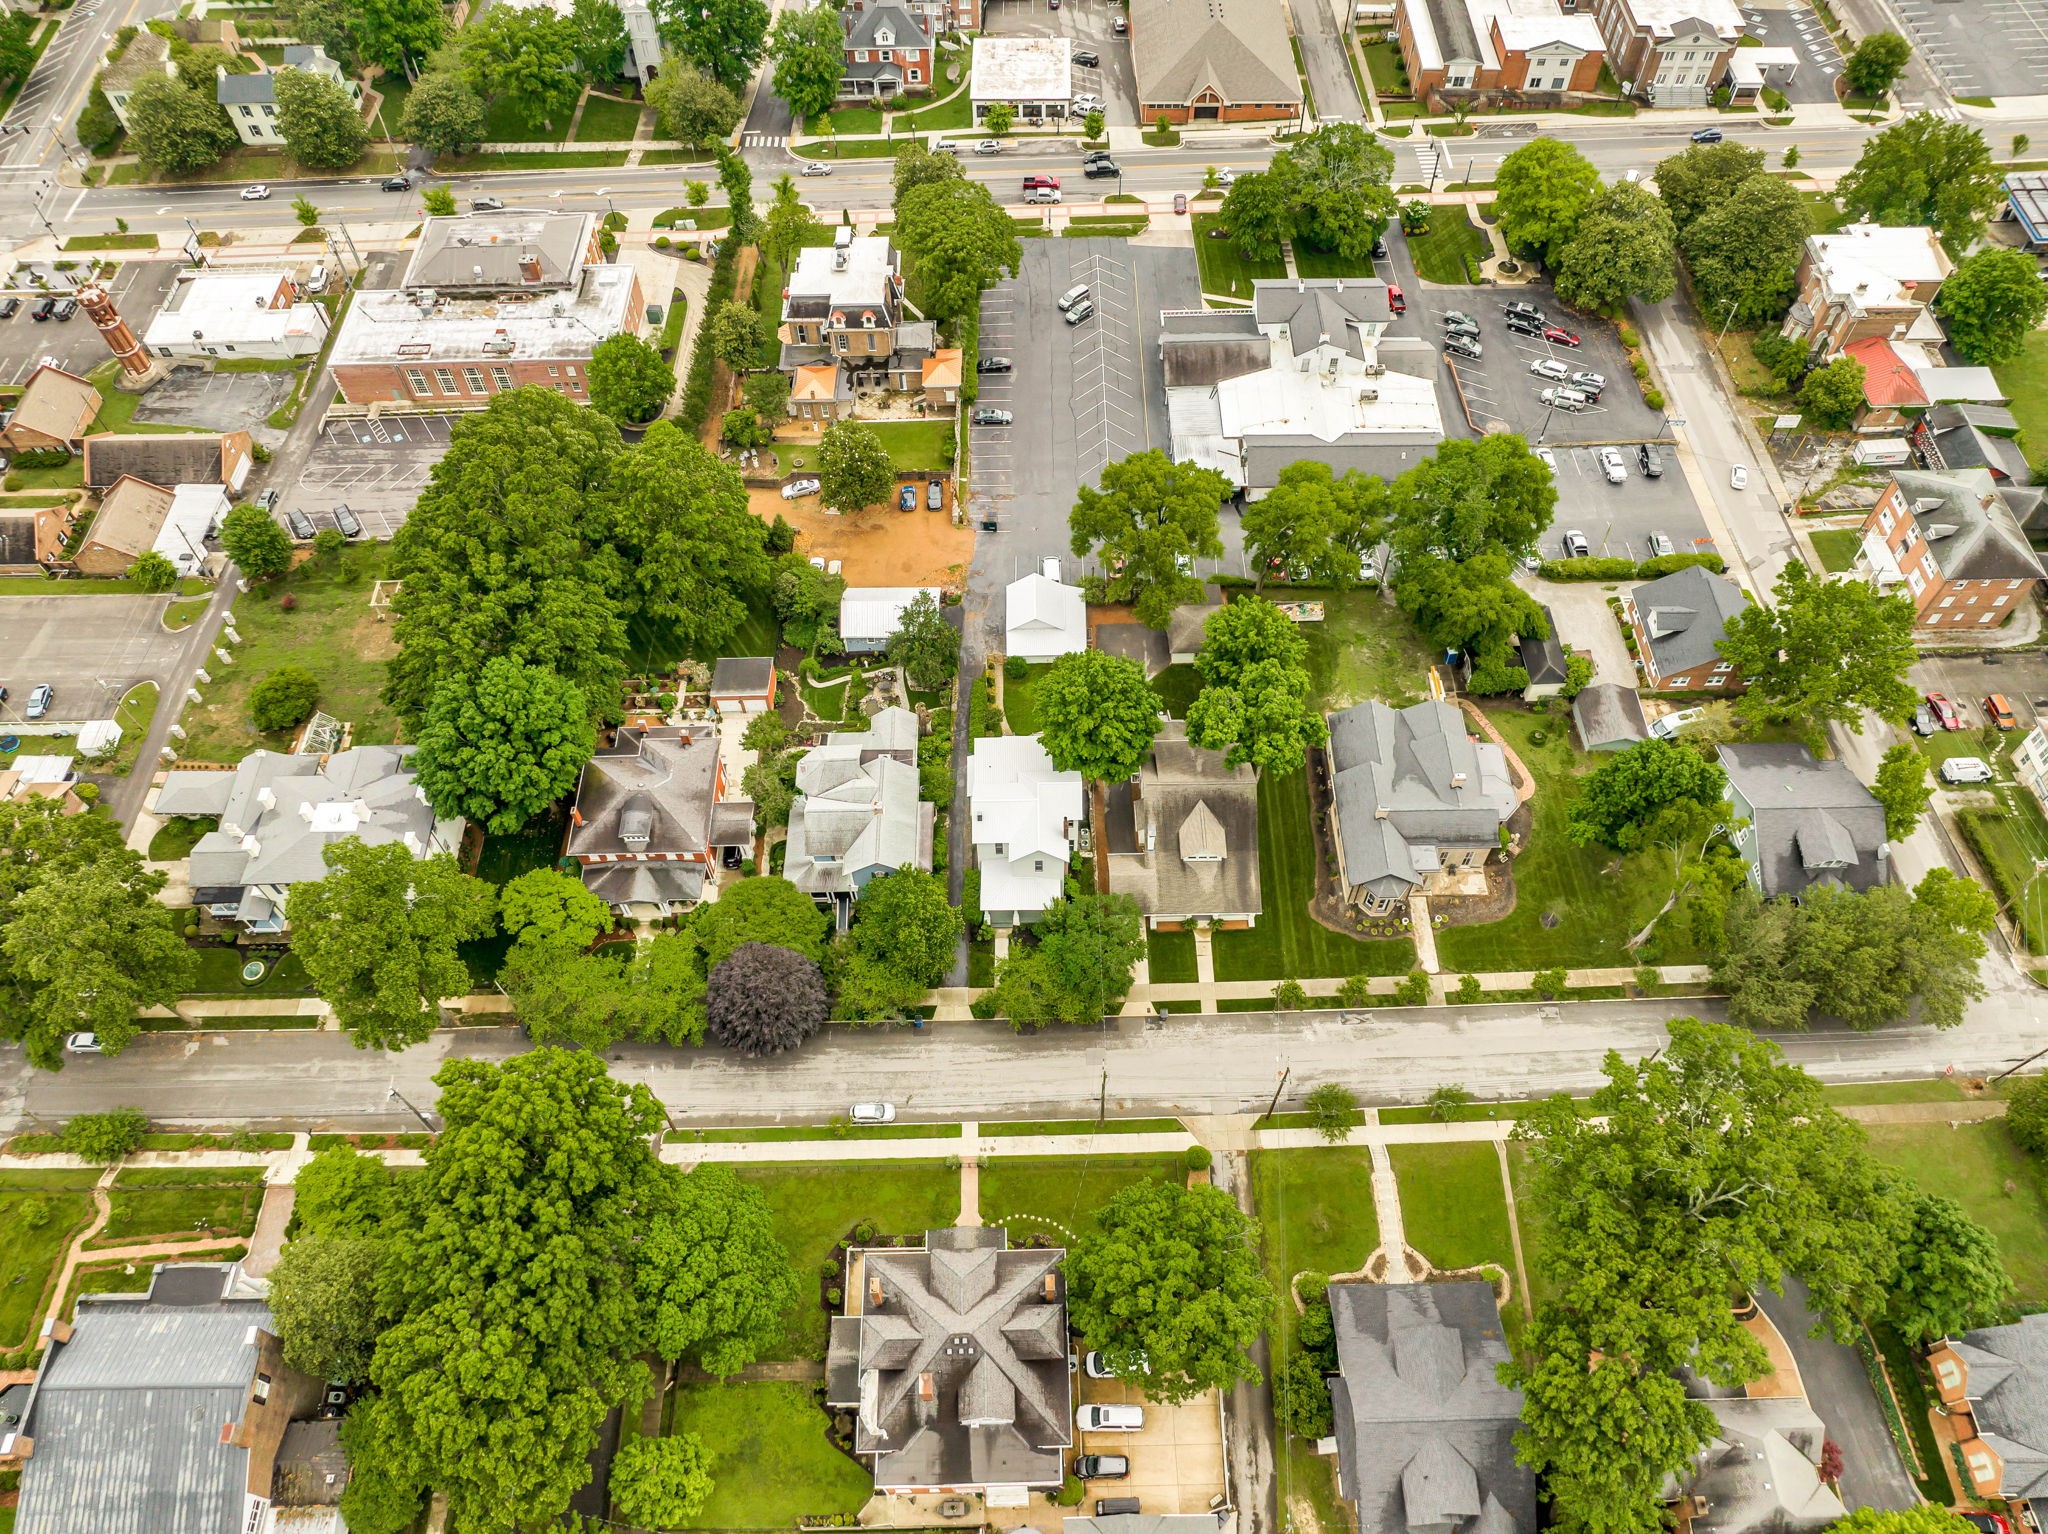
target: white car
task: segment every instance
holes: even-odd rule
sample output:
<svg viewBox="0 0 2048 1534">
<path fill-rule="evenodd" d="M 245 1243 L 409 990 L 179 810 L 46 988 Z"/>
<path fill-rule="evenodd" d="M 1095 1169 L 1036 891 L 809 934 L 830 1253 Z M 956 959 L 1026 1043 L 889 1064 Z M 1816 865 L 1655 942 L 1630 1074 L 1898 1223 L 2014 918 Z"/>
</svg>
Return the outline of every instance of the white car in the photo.
<svg viewBox="0 0 2048 1534">
<path fill-rule="evenodd" d="M 1090 94 L 1080 94 L 1073 97 L 1071 105 L 1074 112 L 1083 115 L 1092 110 L 1104 110 L 1105 104 L 1101 98 Z"/>
<path fill-rule="evenodd" d="M 1668 740 L 1674 738 L 1682 729 L 1704 717 L 1705 708 L 1690 708 L 1669 713 L 1652 720 L 1648 726 L 1649 734 L 1656 738 Z"/>
<path fill-rule="evenodd" d="M 1084 1371 L 1089 1378 L 1100 1379 L 1118 1378 L 1117 1374 L 1099 1350 L 1092 1350 L 1086 1353 L 1083 1362 Z M 1149 1376 L 1149 1363 L 1145 1354 L 1139 1353 L 1132 1358 L 1138 1372 Z"/>
<path fill-rule="evenodd" d="M 977 154 L 988 155 L 999 154 L 1002 150 L 1002 144 L 1000 140 L 992 139 L 984 139 L 976 143 L 973 152 Z"/>
<path fill-rule="evenodd" d="M 1746 489 L 1749 482 L 1749 474 L 1746 466 L 1738 464 L 1732 467 L 1731 476 L 1731 484 L 1734 489 L 1741 490 Z"/>
<path fill-rule="evenodd" d="M 813 161 L 806 163 L 800 174 L 804 177 L 817 177 L 828 176 L 832 174 L 832 170 L 830 166 Z"/>
<path fill-rule="evenodd" d="M 84 1055 L 89 1054 L 97 1055 L 105 1052 L 104 1047 L 94 1032 L 87 1031 L 73 1033 L 67 1036 L 64 1047 L 67 1053 Z"/>
<path fill-rule="evenodd" d="M 1529 370 L 1533 375 L 1554 382 L 1562 382 L 1569 376 L 1570 370 L 1564 363 L 1552 358 L 1534 359 L 1529 365 Z"/>
<path fill-rule="evenodd" d="M 850 1120 L 856 1124 L 887 1124 L 895 1122 L 896 1113 L 893 1104 L 888 1102 L 856 1102 L 850 1110 Z"/>
<path fill-rule="evenodd" d="M 1080 1407 L 1076 1415 L 1077 1427 L 1082 1431 L 1118 1431 L 1133 1432 L 1143 1430 L 1144 1414 L 1141 1406 L 1123 1404 L 1091 1403 Z"/>
<path fill-rule="evenodd" d="M 255 184 L 243 188 L 240 194 L 241 200 L 267 200 L 272 196 L 272 189 L 266 184 Z"/>
<path fill-rule="evenodd" d="M 1604 477 L 1611 484 L 1621 484 L 1627 480 L 1627 471 L 1624 459 L 1618 449 L 1610 446 L 1599 450 L 1599 459 Z"/>
<path fill-rule="evenodd" d="M 1981 758 L 1971 757 L 1953 757 L 1947 759 L 1941 764 L 1940 775 L 1944 782 L 1952 784 L 1987 783 L 1992 781 L 1994 774 L 1989 764 Z"/>
<path fill-rule="evenodd" d="M 804 496 L 818 493 L 821 488 L 821 482 L 815 478 L 804 478 L 789 482 L 782 487 L 781 494 L 785 500 L 793 500 Z"/>
<path fill-rule="evenodd" d="M 1553 450 L 1547 447 L 1539 447 L 1535 450 L 1535 454 L 1555 476 L 1558 466 L 1556 456 Z"/>
</svg>

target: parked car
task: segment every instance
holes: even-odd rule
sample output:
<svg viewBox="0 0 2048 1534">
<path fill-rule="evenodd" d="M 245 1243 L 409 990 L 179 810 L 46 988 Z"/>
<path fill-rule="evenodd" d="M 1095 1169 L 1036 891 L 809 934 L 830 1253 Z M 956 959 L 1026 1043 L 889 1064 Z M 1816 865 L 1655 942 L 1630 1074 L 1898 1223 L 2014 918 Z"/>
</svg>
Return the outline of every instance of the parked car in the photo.
<svg viewBox="0 0 2048 1534">
<path fill-rule="evenodd" d="M 1408 306 L 1403 291 L 1398 284 L 1391 283 L 1387 285 L 1387 295 L 1391 312 L 1396 315 L 1404 314 Z"/>
<path fill-rule="evenodd" d="M 1660 716 L 1649 723 L 1648 730 L 1652 737 L 1668 740 L 1676 736 L 1682 729 L 1704 717 L 1705 709 L 1697 707 L 1677 711 Z"/>
<path fill-rule="evenodd" d="M 1089 1403 L 1080 1407 L 1075 1417 L 1079 1431 L 1118 1431 L 1133 1432 L 1142 1430 L 1144 1423 L 1143 1408 L 1136 1405 L 1101 1403 Z"/>
<path fill-rule="evenodd" d="M 832 174 L 832 166 L 814 161 L 808 161 L 799 174 L 806 178 L 828 176 Z"/>
<path fill-rule="evenodd" d="M 1100 1380 L 1120 1377 L 1109 1365 L 1100 1350 L 1091 1350 L 1085 1354 L 1083 1362 L 1084 1372 L 1091 1378 Z M 1149 1361 L 1142 1352 L 1134 1357 L 1138 1372 L 1149 1375 Z"/>
<path fill-rule="evenodd" d="M 1985 1512 L 1967 1512 L 1959 1515 L 1967 1522 L 1973 1525 L 1983 1534 L 2013 1534 L 2012 1526 L 2008 1520 L 2000 1514 Z"/>
<path fill-rule="evenodd" d="M 977 407 L 971 416 L 971 425 L 1008 426 L 1013 425 L 1013 417 L 1010 411 L 989 407 Z"/>
<path fill-rule="evenodd" d="M 1539 447 L 1535 449 L 1535 454 L 1555 476 L 1558 466 L 1554 451 L 1547 447 Z"/>
<path fill-rule="evenodd" d="M 1568 380 L 1572 386 L 1596 398 L 1604 390 L 1606 383 L 1604 375 L 1590 370 L 1574 370 Z"/>
<path fill-rule="evenodd" d="M 51 312 L 51 318 L 59 322 L 69 321 L 78 311 L 79 305 L 75 299 L 65 297 L 57 300 Z"/>
<path fill-rule="evenodd" d="M 1981 758 L 1971 757 L 1950 757 L 1941 764 L 1940 775 L 1944 782 L 1951 784 L 1987 783 L 1992 781 L 1994 774 L 1989 764 Z"/>
<path fill-rule="evenodd" d="M 1713 126 L 1706 126 L 1695 131 L 1689 136 L 1694 144 L 1711 145 L 1723 142 L 1725 135 L 1720 128 Z"/>
<path fill-rule="evenodd" d="M 1384 238 L 1377 239 L 1370 253 L 1373 260 L 1387 260 L 1391 256 Z"/>
<path fill-rule="evenodd" d="M 1541 321 L 1518 315 L 1508 315 L 1505 321 L 1507 328 L 1511 333 L 1532 339 L 1542 339 L 1544 328 Z"/>
<path fill-rule="evenodd" d="M 1114 35 L 1121 37 L 1128 35 L 1128 19 L 1121 14 L 1113 18 L 1112 26 Z"/>
<path fill-rule="evenodd" d="M 1095 311 L 1092 299 L 1084 299 L 1066 311 L 1065 320 L 1069 326 L 1077 326 L 1091 317 Z"/>
<path fill-rule="evenodd" d="M 1173 199 L 1173 210 L 1176 215 L 1185 215 L 1188 210 L 1188 197 L 1184 192 L 1176 192 Z"/>
<path fill-rule="evenodd" d="M 1926 695 L 1926 703 L 1932 710 L 1941 728 L 1948 731 L 1959 731 L 1965 727 L 1960 711 L 1941 693 L 1931 692 Z"/>
<path fill-rule="evenodd" d="M 1987 719 L 2001 731 L 2009 731 L 2017 728 L 2017 721 L 2005 695 L 1994 693 L 1985 697 L 1983 704 Z"/>
<path fill-rule="evenodd" d="M 254 503 L 257 509 L 267 513 L 272 512 L 275 508 L 281 494 L 277 488 L 273 487 L 264 490 L 256 497 Z"/>
<path fill-rule="evenodd" d="M 1561 544 L 1565 558 L 1586 558 L 1590 552 L 1590 546 L 1586 537 L 1582 531 L 1572 529 L 1565 532 L 1562 537 Z"/>
<path fill-rule="evenodd" d="M 1915 705 L 1911 726 L 1915 734 L 1924 738 L 1932 736 L 1939 727 L 1932 711 L 1923 701 Z"/>
<path fill-rule="evenodd" d="M 1097 1498 L 1094 1505 L 1094 1517 L 1099 1518 L 1127 1515 L 1137 1515 L 1143 1512 L 1141 1499 L 1134 1496 Z"/>
<path fill-rule="evenodd" d="M 1064 313 L 1090 295 L 1090 288 L 1085 284 L 1078 284 L 1065 292 L 1056 302 L 1057 308 Z"/>
<path fill-rule="evenodd" d="M 1048 555 L 1041 560 L 1040 573 L 1046 579 L 1057 582 L 1061 580 L 1061 561 L 1058 555 Z"/>
<path fill-rule="evenodd" d="M 1745 465 L 1735 464 L 1731 471 L 1730 481 L 1733 489 L 1742 490 L 1747 488 L 1749 481 L 1749 473 Z"/>
<path fill-rule="evenodd" d="M 792 500 L 817 493 L 821 488 L 821 482 L 815 478 L 801 478 L 787 483 L 782 487 L 781 494 L 785 500 Z"/>
<path fill-rule="evenodd" d="M 916 510 L 918 497 L 915 485 L 910 483 L 905 483 L 899 487 L 899 509 L 907 512 Z"/>
<path fill-rule="evenodd" d="M 1530 361 L 1529 372 L 1538 377 L 1554 382 L 1563 382 L 1569 375 L 1569 369 L 1564 363 L 1552 358 L 1541 358 Z"/>
<path fill-rule="evenodd" d="M 272 196 L 272 189 L 266 184 L 254 184 L 243 188 L 240 194 L 241 200 L 249 201 L 266 200 Z"/>
<path fill-rule="evenodd" d="M 1506 316 L 1512 318 L 1518 317 L 1533 321 L 1539 325 L 1548 324 L 1547 319 L 1542 310 L 1533 304 L 1519 300 L 1512 300 L 1503 305 L 1502 313 Z"/>
<path fill-rule="evenodd" d="M 1084 115 L 1091 110 L 1104 110 L 1105 104 L 1101 97 L 1088 93 L 1078 93 L 1071 99 L 1072 112 Z"/>
<path fill-rule="evenodd" d="M 284 516 L 289 531 L 294 538 L 300 541 L 310 541 L 315 535 L 315 529 L 310 519 L 303 510 L 295 507 L 288 510 Z"/>
<path fill-rule="evenodd" d="M 53 700 L 54 690 L 51 684 L 43 683 L 34 687 L 26 700 L 24 715 L 27 720 L 40 720 L 48 714 Z"/>
<path fill-rule="evenodd" d="M 73 1032 L 66 1037 L 64 1048 L 67 1053 L 84 1055 L 105 1053 L 104 1047 L 96 1033 L 88 1031 Z"/>
<path fill-rule="evenodd" d="M 1127 1478 L 1129 1474 L 1129 1458 L 1121 1455 L 1082 1455 L 1076 1457 L 1073 1466 L 1073 1475 L 1082 1480 Z"/>
<path fill-rule="evenodd" d="M 944 490 L 943 481 L 939 479 L 928 480 L 927 501 L 928 509 L 934 511 L 942 510 L 944 506 Z"/>
<path fill-rule="evenodd" d="M 992 139 L 984 139 L 976 143 L 973 152 L 979 155 L 994 155 L 1002 152 L 1002 144 L 1000 140 Z"/>
<path fill-rule="evenodd" d="M 1558 386 L 1542 389 L 1539 394 L 1540 402 L 1549 407 L 1575 413 L 1582 412 L 1590 406 L 1591 400 L 1580 392 L 1567 387 Z"/>
<path fill-rule="evenodd" d="M 1474 361 L 1483 360 L 1483 347 L 1478 340 L 1459 333 L 1447 333 L 1443 339 L 1442 344 L 1445 353 Z"/>
<path fill-rule="evenodd" d="M 1543 337 L 1554 344 L 1575 348 L 1581 344 L 1580 336 L 1560 326 L 1550 325 L 1545 328 Z"/>
<path fill-rule="evenodd" d="M 21 309 L 21 301 L 19 297 L 10 296 L 0 302 L 0 319 L 12 318 Z"/>
<path fill-rule="evenodd" d="M 37 322 L 42 322 L 48 320 L 54 310 L 56 302 L 54 298 L 46 296 L 37 301 L 31 308 L 31 320 Z"/>
<path fill-rule="evenodd" d="M 1072 63 L 1077 66 L 1090 68 L 1099 67 L 1099 56 L 1094 50 L 1076 50 L 1071 56 Z"/>
<path fill-rule="evenodd" d="M 1661 477 L 1662 471 L 1661 455 L 1654 444 L 1644 443 L 1639 445 L 1637 457 L 1640 471 L 1647 478 L 1655 479 Z"/>
<path fill-rule="evenodd" d="M 480 196 L 471 199 L 470 205 L 473 211 L 495 211 L 502 210 L 505 205 L 502 200 L 494 196 Z"/>
<path fill-rule="evenodd" d="M 1653 531 L 1648 534 L 1647 539 L 1652 557 L 1659 558 L 1670 556 L 1676 551 L 1673 541 L 1665 532 Z"/>
<path fill-rule="evenodd" d="M 855 1102 L 851 1108 L 849 1118 L 855 1124 L 885 1124 L 894 1122 L 897 1114 L 893 1104 L 885 1101 Z"/>
<path fill-rule="evenodd" d="M 388 192 L 406 192 L 411 190 L 411 183 L 408 175 L 394 175 L 383 179 L 380 184 L 381 190 Z"/>
<path fill-rule="evenodd" d="M 1611 446 L 1600 449 L 1599 459 L 1604 476 L 1610 484 L 1621 484 L 1627 479 L 1627 472 L 1625 463 L 1619 450 Z"/>
<path fill-rule="evenodd" d="M 1012 371 L 1012 360 L 1004 356 L 987 356 L 979 359 L 976 370 L 982 373 L 1006 373 Z"/>
<path fill-rule="evenodd" d="M 337 527 L 347 539 L 353 540 L 362 536 L 363 526 L 358 517 L 346 503 L 339 503 L 333 509 L 333 517 Z"/>
<path fill-rule="evenodd" d="M 1465 330 L 1476 335 L 1479 328 L 1475 318 L 1461 311 L 1451 310 L 1443 313 L 1440 321 L 1444 328 Z"/>
<path fill-rule="evenodd" d="M 1090 178 L 1121 177 L 1121 168 L 1112 160 L 1104 158 L 1091 160 L 1084 165 L 1084 176 Z"/>
</svg>

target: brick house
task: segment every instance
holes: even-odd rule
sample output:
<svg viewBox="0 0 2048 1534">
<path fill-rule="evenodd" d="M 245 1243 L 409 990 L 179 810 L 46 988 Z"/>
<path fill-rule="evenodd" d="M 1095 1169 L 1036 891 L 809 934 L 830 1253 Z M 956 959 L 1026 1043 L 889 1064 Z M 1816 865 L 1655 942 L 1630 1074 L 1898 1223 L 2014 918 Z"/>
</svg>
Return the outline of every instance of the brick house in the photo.
<svg viewBox="0 0 2048 1534">
<path fill-rule="evenodd" d="M 725 799 L 726 784 L 716 725 L 621 728 L 613 745 L 600 749 L 582 769 L 563 852 L 578 863 L 585 886 L 627 918 L 667 914 L 696 905 L 724 847 L 752 849 L 754 838 L 752 801 Z"/>
<path fill-rule="evenodd" d="M 1809 236 L 1796 274 L 1797 293 L 1780 333 L 1801 340 L 1824 362 L 1854 343 L 1871 338 L 1941 344 L 1945 336 L 1929 307 L 1953 267 L 1933 230 L 1923 227 L 1886 227 L 1862 221 L 1834 233 Z"/>
<path fill-rule="evenodd" d="M 99 391 L 89 380 L 46 362 L 30 375 L 0 432 L 0 442 L 12 451 L 59 450 L 76 451 L 89 431 L 102 403 Z"/>
<path fill-rule="evenodd" d="M 1596 89 L 1606 49 L 1598 24 L 1589 16 L 1569 13 L 1546 0 L 1401 0 L 1392 31 L 1417 98 L 1430 102 L 1444 92 L 1587 93 Z"/>
<path fill-rule="evenodd" d="M 1744 28 L 1744 17 L 1734 0 L 1595 0 L 1594 13 L 1605 42 L 1608 67 L 1613 76 L 1656 107 L 1707 106 L 1715 86 L 1727 71 Z"/>
<path fill-rule="evenodd" d="M 920 23 L 926 32 L 935 38 L 949 31 L 979 32 L 982 27 L 982 0 L 878 0 L 882 3 L 897 5 Z M 869 0 L 850 0 L 842 9 L 847 14 L 859 13 L 868 8 Z"/>
<path fill-rule="evenodd" d="M 1129 31 L 1141 123 L 1148 126 L 1163 116 L 1169 123 L 1285 120 L 1300 117 L 1302 97 L 1283 9 L 1269 0 L 1129 0 Z"/>
<path fill-rule="evenodd" d="M 1843 348 L 1843 354 L 1864 366 L 1864 405 L 1856 420 L 1857 433 L 1869 435 L 1899 435 L 1908 431 L 1931 403 L 1912 365 L 1885 338 L 1867 337 Z"/>
<path fill-rule="evenodd" d="M 847 15 L 843 70 L 837 93 L 842 100 L 888 99 L 907 91 L 929 91 L 935 76 L 933 41 L 922 22 L 897 4 L 886 1 Z"/>
<path fill-rule="evenodd" d="M 1624 618 L 1631 626 L 1646 688 L 1655 691 L 1735 693 L 1746 687 L 1740 671 L 1721 658 L 1720 644 L 1729 624 L 1750 605 L 1748 596 L 1732 581 L 1695 565 L 1635 587 L 1622 598 Z"/>
<path fill-rule="evenodd" d="M 1941 472 L 1897 471 L 1863 524 L 1859 565 L 1881 590 L 1904 585 L 1915 603 L 1916 623 L 1931 630 L 1989 629 L 2034 598 L 2045 575 L 2042 564 L 1984 468 Z"/>
</svg>

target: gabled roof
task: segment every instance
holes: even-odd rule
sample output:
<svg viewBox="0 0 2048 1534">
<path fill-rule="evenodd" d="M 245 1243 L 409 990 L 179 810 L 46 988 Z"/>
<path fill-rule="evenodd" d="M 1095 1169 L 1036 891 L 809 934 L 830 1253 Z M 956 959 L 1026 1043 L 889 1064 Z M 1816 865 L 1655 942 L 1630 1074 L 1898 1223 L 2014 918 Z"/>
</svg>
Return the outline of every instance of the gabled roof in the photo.
<svg viewBox="0 0 2048 1534">
<path fill-rule="evenodd" d="M 251 439 L 245 431 L 224 432 L 96 434 L 83 439 L 84 481 L 91 488 L 103 490 L 113 485 L 124 473 L 167 488 L 187 483 L 225 484 L 232 464 L 251 453 Z"/>
<path fill-rule="evenodd" d="M 1659 676 L 1671 676 L 1716 659 L 1728 624 L 1750 605 L 1747 595 L 1732 581 L 1695 564 L 1632 589 L 1635 612 L 1647 635 Z"/>
<path fill-rule="evenodd" d="M 1816 760 L 1803 744 L 1723 744 L 1718 752 L 1737 811 L 1751 819 L 1751 847 L 1765 897 L 1796 896 L 1818 883 L 1835 883 L 1860 891 L 1888 881 L 1889 849 L 1882 805 L 1840 760 Z"/>
<path fill-rule="evenodd" d="M 796 769 L 797 795 L 790 810 L 785 873 L 792 883 L 814 897 L 855 893 L 870 877 L 907 867 L 930 871 L 935 806 L 920 800 L 917 764 L 918 718 L 906 708 L 891 705 L 875 713 L 868 730 L 835 732 L 800 760 Z"/>
<path fill-rule="evenodd" d="M 944 348 L 925 358 L 921 365 L 921 386 L 926 389 L 939 388 L 957 388 L 962 382 L 962 356 L 959 348 Z"/>
<path fill-rule="evenodd" d="M 106 68 L 99 81 L 102 91 L 112 95 L 133 87 L 150 74 L 176 75 L 176 67 L 170 61 L 168 40 L 145 27 L 135 33 L 117 60 Z"/>
<path fill-rule="evenodd" d="M 176 496 L 174 491 L 125 474 L 105 494 L 89 535 L 89 541 L 118 553 L 137 556 L 153 547 Z"/>
<path fill-rule="evenodd" d="M 1572 701 L 1573 718 L 1583 748 L 1590 751 L 1638 742 L 1648 738 L 1647 726 L 1639 697 L 1633 689 L 1610 683 L 1596 683 L 1582 689 Z"/>
<path fill-rule="evenodd" d="M 1844 354 L 1865 367 L 1864 391 L 1867 404 L 1872 408 L 1922 408 L 1930 403 L 1913 369 L 1885 338 L 1872 337 L 1855 342 L 1843 349 Z"/>
<path fill-rule="evenodd" d="M 1081 590 L 1034 572 L 1010 584 L 1005 591 L 1006 653 L 1035 658 L 1054 657 L 1087 649 L 1086 604 Z"/>
<path fill-rule="evenodd" d="M 1672 1480 L 1665 1490 L 1698 1498 L 1705 1508 L 1690 1520 L 1700 1534 L 1800 1534 L 1829 1526 L 1847 1515 L 1845 1504 L 1819 1477 L 1818 1464 L 1827 1437 L 1823 1423 L 1807 1400 L 1797 1395 L 1753 1398 L 1719 1396 L 1705 1400 L 1717 1421 L 1716 1435 L 1695 1455 L 1695 1468 L 1683 1482 Z M 1688 1394 L 1697 1394 L 1696 1385 L 1688 1381 Z"/>
<path fill-rule="evenodd" d="M 101 395 L 89 380 L 47 363 L 38 367 L 24 386 L 8 424 L 9 430 L 30 430 L 67 443 L 76 443 L 86 434 L 101 406 Z"/>
<path fill-rule="evenodd" d="M 1562 684 L 1566 679 L 1567 655 L 1559 638 L 1557 624 L 1548 607 L 1541 609 L 1550 629 L 1549 636 L 1539 639 L 1529 636 L 1520 636 L 1518 648 L 1520 661 L 1527 672 L 1531 686 Z"/>
<path fill-rule="evenodd" d="M 1338 820 L 1343 877 L 1385 899 L 1419 885 L 1421 872 L 1436 865 L 1436 845 L 1478 846 L 1491 843 L 1518 803 L 1500 746 L 1470 738 L 1461 711 L 1451 703 L 1432 701 L 1397 710 L 1373 700 L 1328 717 L 1332 792 Z"/>
<path fill-rule="evenodd" d="M 2005 1474 L 1999 1491 L 2008 1498 L 2038 1497 L 2048 1493 L 2048 1315 L 2033 1314 L 2009 1325 L 1970 1330 L 1953 1348 L 1967 1368 L 1966 1388 L 1980 1436 L 1999 1454 Z"/>
<path fill-rule="evenodd" d="M 1198 916 L 1257 915 L 1262 909 L 1258 840 L 1258 788 L 1251 766 L 1228 767 L 1224 754 L 1189 743 L 1184 722 L 1168 719 L 1163 724 L 1139 772 L 1135 796 L 1129 784 L 1113 785 L 1108 842 L 1111 891 L 1133 895 L 1144 915 L 1172 920 Z"/>
<path fill-rule="evenodd" d="M 1254 285 L 1254 315 L 1261 330 L 1285 325 L 1292 354 L 1297 358 L 1326 344 L 1363 359 L 1366 351 L 1360 327 L 1387 325 L 1392 315 L 1385 282 L 1378 279 L 1322 278 L 1257 281 Z"/>
<path fill-rule="evenodd" d="M 871 49 L 884 46 L 896 48 L 930 48 L 931 39 L 921 22 L 900 6 L 888 0 L 883 0 L 851 16 L 845 46 L 849 49 Z M 887 31 L 891 40 L 887 43 L 881 42 L 878 34 Z"/>
<path fill-rule="evenodd" d="M 1214 90 L 1223 103 L 1296 104 L 1302 99 L 1282 7 L 1271 0 L 1132 0 L 1129 16 L 1132 52 L 1139 105 L 1187 102 L 1205 88 Z"/>
<path fill-rule="evenodd" d="M 1911 511 L 1941 573 L 1945 579 L 2042 579 L 2044 574 L 2040 559 L 1997 493 L 1991 473 L 1983 468 L 1956 468 L 1943 473 L 1897 470 L 1892 477 L 1902 500 Z"/>
<path fill-rule="evenodd" d="M 604 855 L 703 854 L 708 852 L 719 762 L 717 731 L 713 727 L 621 728 L 614 744 L 594 755 L 581 774 L 566 852 L 573 856 Z"/>
</svg>

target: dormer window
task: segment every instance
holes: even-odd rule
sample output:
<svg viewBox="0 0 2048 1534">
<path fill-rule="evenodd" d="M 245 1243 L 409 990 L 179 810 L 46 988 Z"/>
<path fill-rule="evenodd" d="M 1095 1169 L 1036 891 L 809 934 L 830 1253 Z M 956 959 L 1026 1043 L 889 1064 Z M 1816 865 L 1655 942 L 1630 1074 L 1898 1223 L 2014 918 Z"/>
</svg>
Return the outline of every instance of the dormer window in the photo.
<svg viewBox="0 0 2048 1534">
<path fill-rule="evenodd" d="M 892 27 L 885 25 L 878 28 L 875 34 L 875 42 L 885 47 L 893 45 L 894 37 Z M 885 53 L 883 57 L 886 62 L 887 55 Z"/>
</svg>

